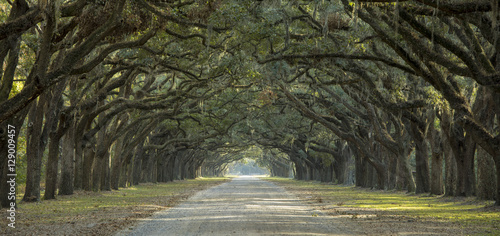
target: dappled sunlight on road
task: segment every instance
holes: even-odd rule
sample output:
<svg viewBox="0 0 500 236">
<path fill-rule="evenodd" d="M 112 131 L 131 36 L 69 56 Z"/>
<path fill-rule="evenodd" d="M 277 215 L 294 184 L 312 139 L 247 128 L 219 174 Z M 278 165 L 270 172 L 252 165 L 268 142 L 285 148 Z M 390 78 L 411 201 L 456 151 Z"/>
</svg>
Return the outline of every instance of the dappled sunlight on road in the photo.
<svg viewBox="0 0 500 236">
<path fill-rule="evenodd" d="M 135 228 L 123 231 L 118 235 L 354 235 L 349 230 L 333 224 L 332 218 L 312 209 L 294 196 L 288 193 L 284 189 L 273 184 L 250 176 L 242 176 L 235 179 L 231 182 L 200 192 L 182 204 L 168 210 L 156 213 L 152 218 L 144 219 Z"/>
</svg>

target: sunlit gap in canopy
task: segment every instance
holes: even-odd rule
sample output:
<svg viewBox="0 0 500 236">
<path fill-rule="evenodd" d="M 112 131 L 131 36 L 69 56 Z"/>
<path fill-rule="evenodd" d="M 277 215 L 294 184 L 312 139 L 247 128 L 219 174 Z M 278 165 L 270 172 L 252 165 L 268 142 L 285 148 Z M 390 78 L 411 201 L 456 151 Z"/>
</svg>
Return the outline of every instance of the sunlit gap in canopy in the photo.
<svg viewBox="0 0 500 236">
<path fill-rule="evenodd" d="M 269 176 L 270 172 L 263 162 L 262 158 L 263 152 L 261 148 L 254 146 L 238 154 L 242 156 L 234 161 L 228 164 L 227 169 L 226 175 L 233 176 Z"/>
<path fill-rule="evenodd" d="M 269 176 L 270 174 L 269 170 L 258 165 L 258 163 L 253 159 L 246 157 L 242 159 L 239 159 L 241 160 L 231 162 L 228 166 L 228 168 L 227 175 L 232 176 Z"/>
</svg>

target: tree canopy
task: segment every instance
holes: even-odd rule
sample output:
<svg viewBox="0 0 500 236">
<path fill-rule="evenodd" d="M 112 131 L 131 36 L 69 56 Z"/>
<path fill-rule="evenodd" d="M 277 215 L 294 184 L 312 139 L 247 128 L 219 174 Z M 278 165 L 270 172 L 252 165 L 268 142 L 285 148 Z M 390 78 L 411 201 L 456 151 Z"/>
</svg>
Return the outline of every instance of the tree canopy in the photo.
<svg viewBox="0 0 500 236">
<path fill-rule="evenodd" d="M 292 172 L 295 178 L 386 189 L 404 189 L 410 192 L 470 196 L 500 201 L 500 55 L 498 2 L 486 0 L 326 0 L 322 1 L 276 0 L 254 1 L 230 0 L 10 0 L 0 4 L 0 56 L 1 66 L 0 109 L 0 157 L 2 182 L 0 190 L 6 192 L 8 146 L 7 125 L 18 127 L 18 172 L 26 181 L 24 202 L 55 198 L 56 194 L 72 194 L 75 188 L 93 191 L 116 189 L 145 182 L 163 182 L 206 175 L 223 175 L 231 162 L 241 160 L 254 150 L 261 150 L 254 156 L 257 164 L 268 169 L 272 175 L 287 176 Z M 2 195 L 2 206 L 8 206 L 8 198 Z M 40 183 L 45 183 L 45 192 L 41 197 Z"/>
</svg>

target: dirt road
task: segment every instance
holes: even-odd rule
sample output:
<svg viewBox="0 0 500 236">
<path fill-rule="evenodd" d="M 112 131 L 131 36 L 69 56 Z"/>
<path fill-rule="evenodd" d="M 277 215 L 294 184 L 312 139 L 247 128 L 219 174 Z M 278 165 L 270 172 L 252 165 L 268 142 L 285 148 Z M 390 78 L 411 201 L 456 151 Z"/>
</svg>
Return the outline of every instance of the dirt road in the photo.
<svg viewBox="0 0 500 236">
<path fill-rule="evenodd" d="M 337 224 L 328 217 L 306 205 L 295 196 L 288 193 L 282 188 L 272 183 L 253 177 L 238 177 L 227 183 L 199 192 L 178 206 L 156 213 L 150 218 L 142 220 L 139 224 L 117 234 L 118 235 L 353 235 L 347 227 Z"/>
</svg>

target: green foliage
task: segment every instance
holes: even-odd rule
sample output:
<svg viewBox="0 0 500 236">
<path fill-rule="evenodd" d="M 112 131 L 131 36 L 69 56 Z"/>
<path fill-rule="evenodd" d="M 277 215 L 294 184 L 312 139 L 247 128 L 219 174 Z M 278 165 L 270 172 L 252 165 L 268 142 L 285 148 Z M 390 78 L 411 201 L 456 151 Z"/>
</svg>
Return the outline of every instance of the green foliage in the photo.
<svg viewBox="0 0 500 236">
<path fill-rule="evenodd" d="M 0 4 L 0 21 L 5 23 L 9 15 L 10 9 L 11 11 L 11 6 L 7 2 L 3 2 L 1 3 Z"/>
</svg>

